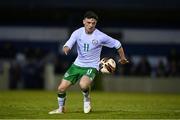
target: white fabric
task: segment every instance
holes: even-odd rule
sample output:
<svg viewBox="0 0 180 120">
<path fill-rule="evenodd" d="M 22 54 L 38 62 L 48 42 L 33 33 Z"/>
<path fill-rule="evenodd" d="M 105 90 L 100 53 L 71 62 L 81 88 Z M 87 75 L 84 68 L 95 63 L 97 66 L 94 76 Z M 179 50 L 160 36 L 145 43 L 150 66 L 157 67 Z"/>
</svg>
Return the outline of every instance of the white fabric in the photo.
<svg viewBox="0 0 180 120">
<path fill-rule="evenodd" d="M 65 44 L 64 46 L 66 46 L 70 48 L 71 49 L 76 42 L 77 46 L 77 49 L 78 55 L 75 61 L 74 62 L 75 65 L 82 67 L 90 67 L 95 68 L 98 70 L 99 70 L 99 66 L 100 56 L 102 48 L 102 46 L 105 46 L 111 48 L 115 48 L 117 49 L 121 47 L 121 43 L 117 40 L 96 29 L 95 30 L 92 34 L 86 34 L 85 29 L 86 28 L 82 27 L 74 31 L 69 39 Z"/>
</svg>

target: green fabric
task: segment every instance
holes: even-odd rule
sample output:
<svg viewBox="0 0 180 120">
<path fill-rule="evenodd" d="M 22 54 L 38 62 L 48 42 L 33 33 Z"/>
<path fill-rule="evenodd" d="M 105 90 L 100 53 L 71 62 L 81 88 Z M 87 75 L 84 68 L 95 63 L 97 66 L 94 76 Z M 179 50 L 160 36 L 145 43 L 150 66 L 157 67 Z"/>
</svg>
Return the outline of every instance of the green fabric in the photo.
<svg viewBox="0 0 180 120">
<path fill-rule="evenodd" d="M 58 93 L 58 97 L 63 98 L 67 97 L 66 96 L 66 93 Z"/>
<path fill-rule="evenodd" d="M 85 75 L 89 77 L 91 81 L 92 80 L 95 78 L 97 71 L 95 68 L 87 67 L 80 67 L 73 64 L 71 66 L 64 75 L 64 78 L 62 78 L 69 81 L 73 84 L 74 84 L 80 79 L 81 79 L 82 76 Z"/>
</svg>

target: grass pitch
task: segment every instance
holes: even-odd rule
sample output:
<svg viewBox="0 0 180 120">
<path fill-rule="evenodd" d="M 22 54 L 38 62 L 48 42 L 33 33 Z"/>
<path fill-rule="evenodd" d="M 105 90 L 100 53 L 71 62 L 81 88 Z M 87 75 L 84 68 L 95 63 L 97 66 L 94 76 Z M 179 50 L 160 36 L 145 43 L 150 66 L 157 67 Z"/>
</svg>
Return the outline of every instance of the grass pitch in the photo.
<svg viewBox="0 0 180 120">
<path fill-rule="evenodd" d="M 0 91 L 0 119 L 141 119 L 180 119 L 180 94 L 174 95 L 176 94 L 152 94 L 130 93 L 118 93 L 96 92 L 91 92 L 92 100 L 92 105 L 93 109 L 90 114 L 84 114 L 82 104 L 83 106 L 81 92 L 67 92 L 66 112 L 65 114 L 53 115 L 49 115 L 48 112 L 56 108 L 57 108 L 56 92 L 40 91 Z"/>
</svg>

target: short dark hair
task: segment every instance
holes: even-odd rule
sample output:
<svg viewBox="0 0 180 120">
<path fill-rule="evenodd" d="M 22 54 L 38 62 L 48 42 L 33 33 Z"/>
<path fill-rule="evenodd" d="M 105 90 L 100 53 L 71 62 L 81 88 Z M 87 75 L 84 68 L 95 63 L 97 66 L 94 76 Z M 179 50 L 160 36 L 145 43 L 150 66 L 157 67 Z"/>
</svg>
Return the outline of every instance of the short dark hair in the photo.
<svg viewBox="0 0 180 120">
<path fill-rule="evenodd" d="M 87 11 L 84 15 L 84 19 L 87 18 L 93 18 L 97 20 L 98 22 L 98 16 L 95 12 L 91 11 Z"/>
</svg>

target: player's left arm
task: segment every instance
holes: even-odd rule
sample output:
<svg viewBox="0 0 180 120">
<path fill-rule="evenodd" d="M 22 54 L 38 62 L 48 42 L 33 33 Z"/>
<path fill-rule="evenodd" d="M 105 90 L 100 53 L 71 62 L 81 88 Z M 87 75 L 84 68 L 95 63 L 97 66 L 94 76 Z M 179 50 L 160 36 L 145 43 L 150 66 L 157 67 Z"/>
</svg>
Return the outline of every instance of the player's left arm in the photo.
<svg viewBox="0 0 180 120">
<path fill-rule="evenodd" d="M 104 40 L 103 38 L 104 42 L 104 45 L 111 48 L 113 47 L 117 49 L 120 59 L 118 62 L 122 64 L 126 64 L 130 62 L 126 59 L 126 58 L 123 47 L 122 46 L 120 42 L 120 41 L 117 40 L 105 34 L 104 35 Z"/>
<path fill-rule="evenodd" d="M 120 60 L 117 62 L 120 62 L 122 64 L 126 64 L 130 62 L 126 59 L 126 58 L 123 47 L 122 46 L 118 49 L 118 53 L 120 57 Z"/>
</svg>

